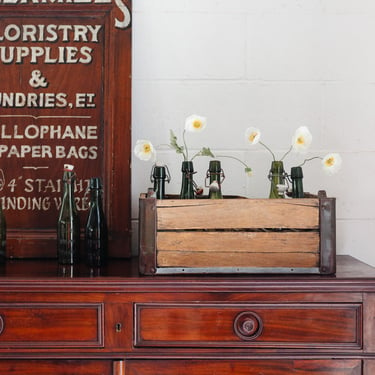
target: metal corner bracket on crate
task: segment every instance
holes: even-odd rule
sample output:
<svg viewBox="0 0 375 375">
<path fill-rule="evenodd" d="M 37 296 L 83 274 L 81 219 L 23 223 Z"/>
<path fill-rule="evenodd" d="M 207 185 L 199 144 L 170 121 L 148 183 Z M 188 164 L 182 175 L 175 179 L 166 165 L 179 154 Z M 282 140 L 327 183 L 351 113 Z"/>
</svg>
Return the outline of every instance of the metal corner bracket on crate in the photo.
<svg viewBox="0 0 375 375">
<path fill-rule="evenodd" d="M 238 197 L 218 200 L 204 199 L 193 199 L 189 200 L 171 199 L 160 200 L 141 194 L 139 201 L 140 222 L 139 265 L 140 273 L 145 275 L 174 274 L 334 274 L 336 270 L 336 227 L 335 198 L 328 198 L 323 190 L 316 196 L 294 199 L 250 199 Z"/>
</svg>

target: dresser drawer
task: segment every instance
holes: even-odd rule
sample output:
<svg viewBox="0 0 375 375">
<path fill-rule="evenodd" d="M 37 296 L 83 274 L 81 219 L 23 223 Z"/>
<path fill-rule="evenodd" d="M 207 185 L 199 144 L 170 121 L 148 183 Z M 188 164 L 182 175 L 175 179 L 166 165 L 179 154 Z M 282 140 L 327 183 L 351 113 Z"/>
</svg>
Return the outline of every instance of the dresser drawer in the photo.
<svg viewBox="0 0 375 375">
<path fill-rule="evenodd" d="M 105 361 L 85 360 L 22 360 L 18 359 L 16 360 L 0 360 L 0 374 L 7 375 L 108 375 L 112 374 L 113 362 L 109 360 Z"/>
<path fill-rule="evenodd" d="M 125 374 L 130 375 L 206 375 L 210 374 L 221 375 L 251 375 L 255 374 L 268 375 L 350 375 L 362 375 L 361 364 L 361 360 L 302 360 L 290 359 L 286 360 L 270 359 L 265 359 L 261 360 L 177 360 L 157 360 L 153 361 L 141 360 L 134 360 L 126 361 L 126 365 Z"/>
<path fill-rule="evenodd" d="M 144 347 L 150 346 L 165 347 L 271 347 L 294 348 L 328 348 L 361 349 L 362 343 L 361 321 L 362 311 L 361 304 L 332 304 L 316 303 L 282 304 L 164 304 L 135 304 L 135 346 Z"/>
<path fill-rule="evenodd" d="M 0 304 L 0 348 L 5 347 L 48 347 L 52 348 L 65 347 L 103 347 L 103 304 L 84 304 L 50 303 L 46 304 L 42 303 L 29 303 L 25 304 L 19 303 L 13 303 L 11 304 Z"/>
</svg>

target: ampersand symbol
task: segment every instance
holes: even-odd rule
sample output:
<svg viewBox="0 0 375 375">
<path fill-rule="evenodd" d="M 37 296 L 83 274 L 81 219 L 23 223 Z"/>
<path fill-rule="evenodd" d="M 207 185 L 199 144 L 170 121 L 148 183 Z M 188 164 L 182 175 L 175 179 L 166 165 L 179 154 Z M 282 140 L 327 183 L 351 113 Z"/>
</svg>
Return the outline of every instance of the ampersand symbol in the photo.
<svg viewBox="0 0 375 375">
<path fill-rule="evenodd" d="M 34 87 L 32 88 L 37 88 L 42 87 L 44 88 L 48 86 L 48 82 L 47 82 L 45 77 L 43 77 L 41 71 L 39 70 L 35 70 L 33 71 L 32 71 L 30 80 L 29 81 L 30 86 Z"/>
</svg>

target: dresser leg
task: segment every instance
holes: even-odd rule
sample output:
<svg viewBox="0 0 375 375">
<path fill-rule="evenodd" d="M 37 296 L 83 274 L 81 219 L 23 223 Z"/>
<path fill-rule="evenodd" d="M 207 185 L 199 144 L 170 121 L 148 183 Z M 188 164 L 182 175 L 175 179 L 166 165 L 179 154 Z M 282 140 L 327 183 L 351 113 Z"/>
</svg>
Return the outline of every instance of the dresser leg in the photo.
<svg viewBox="0 0 375 375">
<path fill-rule="evenodd" d="M 123 360 L 119 361 L 114 361 L 113 364 L 113 375 L 125 375 L 125 361 Z"/>
</svg>

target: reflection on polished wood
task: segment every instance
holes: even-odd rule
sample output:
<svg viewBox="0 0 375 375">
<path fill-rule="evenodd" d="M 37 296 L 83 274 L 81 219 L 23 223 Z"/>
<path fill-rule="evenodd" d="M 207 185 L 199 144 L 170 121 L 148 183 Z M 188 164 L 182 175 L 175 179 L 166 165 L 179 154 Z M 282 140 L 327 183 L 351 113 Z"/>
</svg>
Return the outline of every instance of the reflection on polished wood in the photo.
<svg viewBox="0 0 375 375">
<path fill-rule="evenodd" d="M 196 276 L 164 276 L 144 277 L 138 274 L 138 258 L 119 259 L 115 258 L 110 259 L 108 263 L 100 268 L 94 269 L 88 267 L 82 263 L 72 266 L 64 266 L 58 265 L 56 259 L 23 259 L 9 260 L 4 264 L 0 264 L 0 277 L 13 278 L 52 278 L 56 277 L 61 278 L 65 277 L 73 279 L 78 278 L 97 277 L 124 278 L 131 277 L 132 279 L 137 278 L 143 281 L 154 280 L 157 282 L 163 280 L 183 280 L 188 278 L 190 280 L 237 280 L 241 281 L 250 280 L 272 281 L 303 280 L 315 281 L 320 280 L 339 280 L 345 278 L 353 278 L 361 280 L 367 278 L 372 278 L 374 275 L 374 268 L 349 256 L 342 255 L 337 257 L 337 270 L 336 274 L 331 276 L 309 275 L 305 276 L 301 275 L 268 275 L 264 274 L 250 275 L 214 275 L 202 277 Z"/>
<path fill-rule="evenodd" d="M 269 375 L 373 375 L 375 359 L 375 269 L 349 256 L 338 256 L 336 275 L 277 275 L 143 276 L 138 273 L 138 259 L 112 259 L 101 270 L 91 270 L 82 264 L 62 272 L 55 260 L 13 260 L 1 266 L 0 277 L 0 374 L 56 375 L 192 375 L 262 374 Z"/>
</svg>

